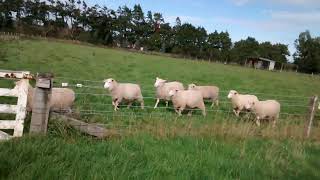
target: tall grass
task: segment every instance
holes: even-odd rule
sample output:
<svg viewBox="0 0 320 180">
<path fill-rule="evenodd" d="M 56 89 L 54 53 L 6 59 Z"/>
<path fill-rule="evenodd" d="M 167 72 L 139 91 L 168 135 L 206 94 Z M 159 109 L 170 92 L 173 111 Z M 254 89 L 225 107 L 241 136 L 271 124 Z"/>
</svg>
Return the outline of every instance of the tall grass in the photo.
<svg viewBox="0 0 320 180">
<path fill-rule="evenodd" d="M 285 72 L 279 73 L 213 63 L 193 61 L 141 54 L 130 52 L 57 42 L 33 40 L 24 40 L 0 43 L 0 48 L 6 48 L 5 61 L 0 61 L 1 69 L 26 70 L 33 72 L 51 72 L 55 73 L 54 86 L 60 86 L 63 81 L 73 85 L 80 83 L 89 87 L 83 88 L 73 88 L 77 94 L 73 117 L 92 123 L 96 123 L 107 128 L 121 132 L 121 136 L 98 140 L 80 133 L 65 125 L 50 119 L 48 136 L 28 136 L 28 125 L 30 117 L 26 120 L 24 137 L 5 142 L 0 142 L 0 179 L 158 179 L 307 179 L 316 179 L 320 177 L 318 170 L 320 166 L 318 159 L 320 152 L 319 144 L 320 134 L 318 122 L 320 118 L 316 116 L 310 140 L 303 139 L 303 133 L 309 97 L 320 92 L 320 82 L 318 77 Z M 207 103 L 208 116 L 204 117 L 196 110 L 191 118 L 184 115 L 179 118 L 171 108 L 165 108 L 163 102 L 157 110 L 150 108 L 155 104 L 153 83 L 156 76 L 171 80 L 179 80 L 186 85 L 190 83 L 203 84 L 213 84 L 220 87 L 220 105 L 211 109 Z M 281 116 L 275 129 L 265 122 L 260 128 L 254 124 L 252 115 L 243 114 L 240 119 L 234 116 L 226 96 L 230 89 L 256 94 L 261 99 L 277 99 L 282 105 Z M 119 112 L 113 112 L 110 96 L 94 95 L 107 93 L 103 88 L 102 79 L 112 77 L 121 82 L 131 82 L 140 84 L 145 98 L 146 109 L 142 110 L 137 107 L 130 109 L 122 106 Z M 0 87 L 13 87 L 12 81 L 0 80 Z M 1 103 L 15 104 L 17 99 L 0 98 Z M 9 118 L 9 115 L 1 115 L 0 119 Z"/>
</svg>

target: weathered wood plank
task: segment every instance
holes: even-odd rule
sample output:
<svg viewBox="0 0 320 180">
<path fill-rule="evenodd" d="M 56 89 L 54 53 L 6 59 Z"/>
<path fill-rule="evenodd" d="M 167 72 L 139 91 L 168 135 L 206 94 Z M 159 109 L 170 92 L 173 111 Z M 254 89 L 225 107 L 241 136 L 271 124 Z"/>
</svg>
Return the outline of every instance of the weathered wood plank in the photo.
<svg viewBox="0 0 320 180">
<path fill-rule="evenodd" d="M 51 113 L 51 117 L 58 121 L 63 122 L 82 132 L 99 138 L 112 137 L 116 136 L 120 136 L 120 134 L 117 130 L 111 129 L 107 129 L 102 127 L 95 124 L 91 124 L 69 117 L 55 113 Z"/>
<path fill-rule="evenodd" d="M 12 89 L 2 88 L 0 88 L 0 96 L 10 96 L 17 97 L 18 96 L 17 92 Z"/>
<path fill-rule="evenodd" d="M 17 110 L 16 119 L 16 126 L 14 127 L 14 131 L 13 136 L 15 137 L 19 137 L 23 135 L 24 120 L 26 116 L 27 97 L 28 93 L 29 80 L 27 79 L 22 79 L 19 87 L 18 94 Z"/>
<path fill-rule="evenodd" d="M 0 104 L 0 113 L 1 113 L 16 114 L 17 108 L 17 106 L 15 105 L 4 104 Z"/>
<path fill-rule="evenodd" d="M 45 78 L 46 74 L 41 74 L 41 78 L 39 73 L 37 79 L 36 86 L 34 90 L 33 103 L 32 107 L 33 107 L 31 120 L 30 129 L 30 133 L 46 133 L 47 131 L 47 127 L 49 116 L 50 106 L 49 104 L 51 96 L 52 90 L 52 81 L 50 77 L 46 77 Z"/>
<path fill-rule="evenodd" d="M 9 139 L 13 137 L 8 134 L 2 131 L 0 131 L 0 140 L 9 140 Z"/>
<path fill-rule="evenodd" d="M 15 120 L 1 120 L 0 123 L 0 129 L 14 129 L 16 127 L 17 123 Z"/>
<path fill-rule="evenodd" d="M 5 78 L 17 78 L 19 79 L 26 78 L 30 77 L 30 72 L 28 71 L 17 71 L 5 70 L 1 70 L 0 68 L 0 77 Z"/>
</svg>

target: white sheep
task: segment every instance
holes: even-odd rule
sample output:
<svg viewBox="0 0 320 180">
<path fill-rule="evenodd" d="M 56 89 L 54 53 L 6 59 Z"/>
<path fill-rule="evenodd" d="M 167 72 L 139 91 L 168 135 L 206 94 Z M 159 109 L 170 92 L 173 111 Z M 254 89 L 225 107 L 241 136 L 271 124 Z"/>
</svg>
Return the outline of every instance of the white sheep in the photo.
<svg viewBox="0 0 320 180">
<path fill-rule="evenodd" d="M 172 82 L 166 82 L 168 81 L 157 77 L 156 76 L 156 80 L 154 86 L 156 89 L 156 99 L 157 97 L 156 103 L 154 107 L 155 108 L 157 108 L 158 104 L 160 100 L 165 100 L 166 104 L 166 107 L 168 107 L 168 101 L 170 101 L 170 97 L 169 92 L 171 90 L 177 89 L 180 90 L 184 90 L 184 87 L 182 83 L 176 81 Z"/>
<path fill-rule="evenodd" d="M 260 120 L 265 119 L 274 121 L 273 122 L 273 127 L 275 127 L 276 122 L 279 116 L 280 110 L 280 104 L 278 101 L 274 100 L 265 100 L 267 101 L 263 101 L 251 102 L 246 104 L 246 109 L 252 110 L 256 117 L 256 123 L 259 127 L 260 125 Z"/>
<path fill-rule="evenodd" d="M 239 116 L 239 113 L 243 110 L 247 110 L 245 106 L 248 103 L 256 102 L 259 101 L 257 97 L 255 95 L 251 95 L 245 94 L 247 95 L 240 94 L 236 91 L 231 89 L 227 97 L 231 100 L 233 108 L 233 112 L 234 112 L 236 116 Z"/>
<path fill-rule="evenodd" d="M 201 92 L 204 99 L 208 99 L 212 101 L 212 103 L 211 107 L 215 106 L 214 105 L 215 103 L 218 107 L 219 103 L 219 99 L 218 101 L 219 93 L 219 88 L 215 86 L 197 86 L 194 84 L 189 84 L 188 87 L 189 90 L 199 90 Z"/>
<path fill-rule="evenodd" d="M 170 90 L 169 94 L 170 94 L 175 111 L 181 116 L 182 111 L 187 107 L 188 108 L 195 109 L 193 108 L 198 108 L 203 111 L 202 112 L 203 116 L 206 116 L 205 103 L 204 105 L 203 97 L 200 91 L 192 90 L 180 90 L 176 89 L 174 90 Z M 190 110 L 188 114 L 190 116 L 191 116 L 192 110 Z"/>
<path fill-rule="evenodd" d="M 114 110 L 116 111 L 119 109 L 118 106 L 122 101 L 123 100 L 127 101 L 128 102 L 128 106 L 126 107 L 130 108 L 133 102 L 136 101 L 140 102 L 141 106 L 141 109 L 144 109 L 144 103 L 143 98 L 140 87 L 139 85 L 130 83 L 119 83 L 115 80 L 113 78 L 109 78 L 104 80 L 104 88 L 108 89 L 112 97 L 112 105 L 114 106 Z"/>
<path fill-rule="evenodd" d="M 75 94 L 73 90 L 68 88 L 52 88 L 52 90 L 49 104 L 50 110 L 51 111 L 63 111 L 72 112 L 71 108 L 74 103 L 75 99 Z M 27 111 L 30 112 L 32 111 L 33 102 L 33 98 L 35 89 L 29 84 L 28 86 L 27 103 Z M 18 90 L 20 85 L 20 83 L 23 81 L 17 81 L 15 84 L 14 90 Z"/>
</svg>

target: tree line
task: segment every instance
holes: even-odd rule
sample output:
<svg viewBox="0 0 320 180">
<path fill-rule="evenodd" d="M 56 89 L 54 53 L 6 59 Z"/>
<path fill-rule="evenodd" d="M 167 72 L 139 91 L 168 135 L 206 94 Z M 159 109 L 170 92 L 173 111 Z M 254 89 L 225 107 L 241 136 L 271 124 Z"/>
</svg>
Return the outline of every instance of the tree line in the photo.
<svg viewBox="0 0 320 180">
<path fill-rule="evenodd" d="M 139 4 L 134 5 L 133 9 L 126 6 L 121 6 L 116 10 L 103 6 L 95 5 L 90 7 L 85 1 L 77 0 L 0 0 L 0 30 L 14 32 L 51 37 L 71 39 L 112 46 L 140 49 L 142 46 L 144 50 L 178 54 L 185 57 L 192 58 L 196 58 L 213 61 L 232 62 L 243 64 L 248 57 L 263 57 L 271 59 L 281 63 L 287 63 L 288 60 L 286 56 L 290 55 L 287 45 L 279 43 L 273 44 L 269 41 L 260 43 L 253 37 L 238 41 L 233 43 L 227 31 L 216 31 L 209 33 L 204 27 L 197 27 L 189 23 L 182 23 L 179 17 L 176 18 L 176 22 L 172 25 L 165 21 L 161 13 L 148 11 L 145 13 Z M 303 58 L 301 53 L 296 53 L 296 63 L 303 62 L 299 59 Z"/>
</svg>

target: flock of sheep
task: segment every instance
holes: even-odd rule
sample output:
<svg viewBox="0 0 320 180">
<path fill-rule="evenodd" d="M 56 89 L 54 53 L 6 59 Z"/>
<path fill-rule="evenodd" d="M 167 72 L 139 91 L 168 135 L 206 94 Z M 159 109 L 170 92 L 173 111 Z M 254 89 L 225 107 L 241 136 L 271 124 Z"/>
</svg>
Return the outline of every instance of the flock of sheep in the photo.
<svg viewBox="0 0 320 180">
<path fill-rule="evenodd" d="M 189 109 L 188 115 L 191 115 L 193 109 L 197 108 L 201 110 L 204 117 L 206 114 L 204 99 L 209 99 L 212 103 L 211 107 L 219 104 L 219 88 L 215 86 L 197 86 L 194 84 L 189 84 L 187 90 L 185 90 L 183 84 L 177 81 L 171 82 L 157 77 L 154 86 L 156 89 L 156 97 L 157 99 L 154 108 L 157 108 L 159 101 L 163 99 L 166 103 L 166 107 L 168 106 L 168 102 L 171 100 L 175 110 L 181 117 L 181 113 L 187 108 Z M 264 119 L 271 120 L 274 126 L 279 116 L 280 110 L 280 103 L 275 100 L 271 100 L 259 101 L 255 95 L 243 95 L 234 90 L 230 90 L 228 97 L 231 100 L 234 114 L 238 116 L 241 111 L 252 111 L 256 117 L 256 124 L 260 127 L 260 120 Z M 141 103 L 141 109 L 145 108 L 140 86 L 136 84 L 128 83 L 119 83 L 112 78 L 108 79 L 104 80 L 104 88 L 108 89 L 112 97 L 112 105 L 114 106 L 114 110 L 117 111 L 119 105 L 122 101 L 126 101 L 128 104 L 128 109 L 135 100 Z"/>
<path fill-rule="evenodd" d="M 194 84 L 189 84 L 187 90 L 185 90 L 183 84 L 177 81 L 171 82 L 157 77 L 154 86 L 156 89 L 156 103 L 154 108 L 157 108 L 159 102 L 163 99 L 166 103 L 166 107 L 168 106 L 168 102 L 171 100 L 175 110 L 181 117 L 183 110 L 189 110 L 188 115 L 192 115 L 192 110 L 197 108 L 202 111 L 203 116 L 206 116 L 206 110 L 204 100 L 210 100 L 212 103 L 211 108 L 215 105 L 219 106 L 219 88 L 215 86 L 198 86 Z M 231 89 L 227 97 L 231 100 L 233 111 L 236 116 L 239 116 L 241 111 L 251 111 L 255 114 L 256 124 L 260 127 L 260 120 L 264 119 L 271 120 L 274 127 L 280 112 L 280 103 L 274 100 L 259 101 L 255 95 L 241 94 L 234 90 Z M 104 88 L 109 90 L 112 98 L 112 104 L 116 112 L 119 108 L 119 104 L 124 101 L 128 103 L 128 109 L 134 101 L 138 101 L 141 105 L 142 110 L 144 107 L 144 102 L 140 86 L 136 84 L 128 83 L 119 83 L 112 78 L 104 80 Z M 75 100 L 75 94 L 73 90 L 68 88 L 54 88 L 53 87 L 49 105 L 51 111 L 67 110 L 71 112 L 71 107 Z M 32 111 L 34 88 L 29 84 L 27 103 L 27 110 Z M 20 81 L 17 81 L 14 90 L 19 91 L 19 87 Z"/>
</svg>

